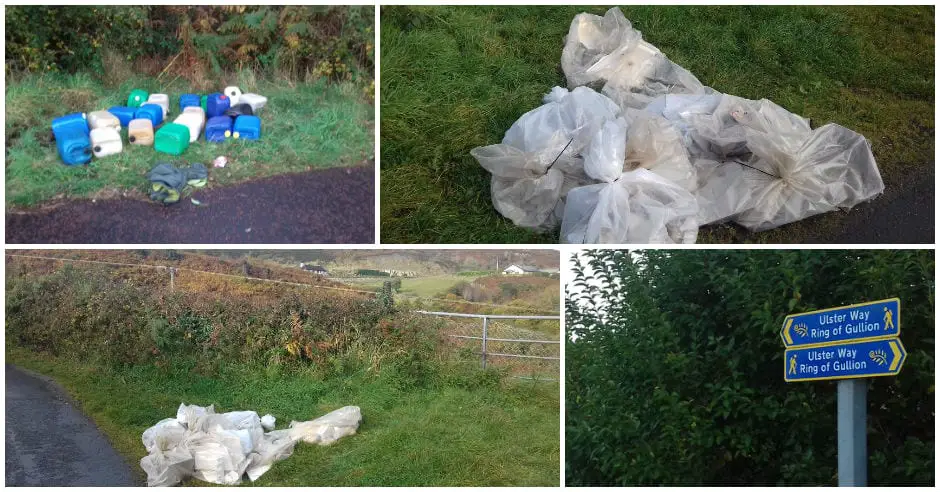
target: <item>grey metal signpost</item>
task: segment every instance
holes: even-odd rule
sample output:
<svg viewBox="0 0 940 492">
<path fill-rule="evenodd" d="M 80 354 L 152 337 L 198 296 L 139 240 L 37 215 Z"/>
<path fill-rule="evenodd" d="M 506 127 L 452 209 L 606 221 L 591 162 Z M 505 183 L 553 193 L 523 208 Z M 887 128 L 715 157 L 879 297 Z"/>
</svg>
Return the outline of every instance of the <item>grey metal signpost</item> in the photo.
<svg viewBox="0 0 940 492">
<path fill-rule="evenodd" d="M 784 367 L 785 382 L 837 380 L 837 429 L 839 486 L 867 486 L 867 377 L 893 376 L 899 373 L 907 354 L 900 340 L 900 299 L 894 298 L 786 316 L 781 334 L 785 346 Z"/>
<path fill-rule="evenodd" d="M 846 379 L 838 382 L 837 393 L 837 414 L 838 468 L 839 486 L 867 486 L 867 446 L 866 431 L 867 409 L 867 379 Z"/>
</svg>

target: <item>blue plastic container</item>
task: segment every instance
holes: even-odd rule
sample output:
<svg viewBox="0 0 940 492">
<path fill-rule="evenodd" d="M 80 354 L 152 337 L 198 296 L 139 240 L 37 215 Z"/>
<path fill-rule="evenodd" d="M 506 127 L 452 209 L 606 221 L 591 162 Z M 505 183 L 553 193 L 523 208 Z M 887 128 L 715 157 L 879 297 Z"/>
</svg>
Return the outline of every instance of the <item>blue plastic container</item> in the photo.
<svg viewBox="0 0 940 492">
<path fill-rule="evenodd" d="M 196 94 L 182 94 L 179 99 L 179 104 L 180 112 L 187 107 L 192 106 L 200 107 L 200 96 Z"/>
<path fill-rule="evenodd" d="M 51 127 L 53 132 L 58 140 L 59 134 L 69 131 L 77 130 L 87 135 L 91 133 L 84 113 L 73 113 L 57 118 L 53 119 Z"/>
<path fill-rule="evenodd" d="M 218 93 L 212 93 L 207 98 L 207 103 L 206 107 L 207 117 L 211 118 L 223 115 L 230 106 L 230 99 L 225 95 Z"/>
<path fill-rule="evenodd" d="M 64 163 L 71 166 L 84 164 L 89 162 L 92 157 L 91 141 L 88 134 L 79 127 L 68 129 L 61 129 L 56 134 L 56 145 L 60 156 Z"/>
<path fill-rule="evenodd" d="M 233 136 L 237 134 L 236 138 L 250 140 L 256 140 L 260 138 L 261 134 L 261 122 L 260 118 L 256 116 L 243 115 L 237 117 L 233 126 Z"/>
<path fill-rule="evenodd" d="M 205 138 L 207 142 L 221 142 L 231 135 L 232 127 L 232 119 L 227 116 L 217 116 L 209 119 L 205 127 Z"/>
<path fill-rule="evenodd" d="M 154 104 L 145 104 L 136 110 L 134 118 L 139 118 L 150 119 L 154 128 L 155 128 L 163 122 L 163 109 L 161 106 Z"/>
<path fill-rule="evenodd" d="M 117 117 L 120 121 L 122 127 L 127 127 L 129 123 L 135 116 L 137 108 L 116 106 L 108 109 L 108 112 L 112 114 Z"/>
</svg>

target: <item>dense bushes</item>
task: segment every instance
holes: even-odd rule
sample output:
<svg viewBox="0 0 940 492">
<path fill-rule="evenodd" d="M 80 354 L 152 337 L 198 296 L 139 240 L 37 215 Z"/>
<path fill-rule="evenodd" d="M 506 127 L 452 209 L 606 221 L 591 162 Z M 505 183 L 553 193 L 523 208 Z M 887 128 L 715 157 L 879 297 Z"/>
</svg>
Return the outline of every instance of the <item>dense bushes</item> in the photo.
<svg viewBox="0 0 940 492">
<path fill-rule="evenodd" d="M 372 80 L 374 67 L 374 7 L 368 6 L 51 6 L 12 6 L 6 8 L 6 31 L 7 73 L 100 71 L 116 59 L 107 57 L 108 52 L 118 52 L 122 58 L 140 64 L 151 60 L 151 69 L 161 70 L 171 62 L 177 54 L 187 54 L 175 62 L 172 71 L 188 78 L 209 75 L 216 76 L 245 69 L 292 78 L 321 77 L 336 80 Z"/>
<path fill-rule="evenodd" d="M 268 372 L 302 371 L 327 376 L 348 371 L 389 372 L 402 375 L 400 385 L 420 385 L 442 376 L 446 364 L 438 348 L 441 320 L 392 310 L 371 296 L 338 294 L 330 291 L 226 280 L 236 288 L 225 289 L 184 290 L 179 283 L 174 293 L 167 287 L 165 273 L 126 275 L 120 269 L 84 268 L 68 265 L 38 274 L 29 265 L 8 261 L 6 291 L 6 344 L 106 365 L 121 366 L 148 364 L 164 367 L 184 361 L 207 375 L 227 366 L 255 367 Z"/>
<path fill-rule="evenodd" d="M 902 339 L 910 354 L 899 376 L 869 379 L 868 412 L 869 483 L 873 485 L 934 485 L 934 251 L 818 251 L 686 251 L 680 250 L 598 251 L 585 252 L 580 258 L 566 298 L 566 474 L 569 485 L 599 484 L 624 485 L 659 484 L 709 485 L 726 484 L 835 484 L 837 480 L 835 382 L 785 383 L 781 374 L 783 350 L 779 332 L 786 314 L 897 296 L 901 298 L 903 316 Z"/>
</svg>

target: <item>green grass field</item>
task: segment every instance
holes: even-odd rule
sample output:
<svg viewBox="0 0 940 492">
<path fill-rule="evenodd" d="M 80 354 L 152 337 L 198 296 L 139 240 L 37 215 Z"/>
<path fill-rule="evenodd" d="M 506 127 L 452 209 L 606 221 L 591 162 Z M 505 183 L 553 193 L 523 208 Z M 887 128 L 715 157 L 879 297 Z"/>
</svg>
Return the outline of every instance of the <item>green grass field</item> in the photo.
<svg viewBox="0 0 940 492">
<path fill-rule="evenodd" d="M 146 454 L 140 440 L 142 432 L 162 418 L 174 416 L 180 402 L 213 405 L 220 411 L 249 409 L 275 415 L 280 429 L 292 420 L 308 420 L 345 405 L 359 405 L 364 418 L 358 434 L 326 447 L 298 443 L 292 456 L 278 463 L 254 485 L 263 486 L 506 486 L 510 485 L 559 486 L 559 393 L 557 384 L 512 382 L 500 384 L 440 385 L 423 388 L 400 388 L 386 373 L 374 378 L 361 373 L 328 380 L 294 375 L 289 377 L 227 368 L 220 377 L 210 378 L 183 364 L 161 369 L 152 366 L 112 369 L 39 354 L 8 346 L 5 361 L 52 377 L 72 395 L 144 480 L 138 461 Z M 192 480 L 188 485 L 206 485 Z"/>
<path fill-rule="evenodd" d="M 490 202 L 489 176 L 468 153 L 472 148 L 499 142 L 510 125 L 524 113 L 540 105 L 542 96 L 554 86 L 566 84 L 559 65 L 563 42 L 573 16 L 585 10 L 602 16 L 607 7 L 382 7 L 381 146 L 382 150 L 381 241 L 393 243 L 521 243 L 558 242 L 557 234 L 536 234 L 517 227 L 497 213 Z M 629 6 L 621 9 L 650 42 L 717 91 L 753 99 L 766 98 L 811 120 L 814 127 L 833 121 L 865 135 L 871 142 L 888 193 L 903 193 L 903 183 L 912 178 L 933 182 L 934 134 L 934 7 L 750 7 Z M 701 229 L 698 241 L 797 242 L 817 230 L 839 230 L 843 215 L 834 213 L 755 235 L 729 225 Z"/>
<path fill-rule="evenodd" d="M 158 162 L 200 162 L 210 167 L 210 187 L 227 185 L 259 177 L 340 166 L 358 165 L 374 157 L 374 108 L 360 88 L 353 84 L 329 84 L 324 81 L 310 84 L 296 84 L 284 81 L 257 80 L 250 72 L 241 72 L 229 82 L 220 82 L 217 91 L 229 84 L 239 85 L 244 92 L 255 92 L 269 97 L 267 105 L 259 114 L 262 119 L 262 138 L 257 141 L 228 141 L 222 144 L 206 143 L 203 136 L 179 157 L 155 152 L 153 146 L 128 145 L 126 129 L 122 130 L 124 149 L 120 154 L 92 160 L 89 166 L 65 166 L 59 158 L 50 130 L 51 119 L 68 113 L 101 110 L 124 104 L 131 89 L 142 88 L 150 92 L 165 92 L 171 97 L 171 107 L 167 119 L 171 121 L 178 115 L 178 96 L 186 92 L 196 92 L 181 79 L 167 84 L 151 78 L 129 78 L 117 86 L 110 86 L 89 75 L 8 77 L 6 92 L 6 201 L 8 206 L 31 206 L 51 199 L 79 197 L 143 196 L 148 184 L 144 174 Z M 213 158 L 226 155 L 230 163 L 223 169 L 211 169 Z"/>
</svg>

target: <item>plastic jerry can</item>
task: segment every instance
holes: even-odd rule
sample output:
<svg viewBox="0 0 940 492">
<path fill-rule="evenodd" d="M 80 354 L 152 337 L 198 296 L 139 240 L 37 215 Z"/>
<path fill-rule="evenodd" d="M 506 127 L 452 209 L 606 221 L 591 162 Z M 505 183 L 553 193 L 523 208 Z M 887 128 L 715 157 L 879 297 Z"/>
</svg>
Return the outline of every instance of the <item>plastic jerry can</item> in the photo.
<svg viewBox="0 0 940 492">
<path fill-rule="evenodd" d="M 205 110 L 198 106 L 189 106 L 182 110 L 182 114 L 187 114 L 191 113 L 200 115 L 204 122 L 205 121 L 206 115 Z"/>
<path fill-rule="evenodd" d="M 260 138 L 261 134 L 261 119 L 256 116 L 245 115 L 237 117 L 233 126 L 233 130 L 232 134 L 233 138 L 239 138 L 249 140 L 256 140 Z"/>
<path fill-rule="evenodd" d="M 253 115 L 253 111 L 250 105 L 242 103 L 241 104 L 234 105 L 225 111 L 225 115 L 231 117 L 233 119 L 243 115 Z"/>
<path fill-rule="evenodd" d="M 87 114 L 87 119 L 90 129 L 109 127 L 120 131 L 121 125 L 120 120 L 113 114 L 107 111 L 95 111 Z"/>
<path fill-rule="evenodd" d="M 182 94 L 179 98 L 179 107 L 181 112 L 187 107 L 193 106 L 200 107 L 200 97 L 195 94 Z"/>
<path fill-rule="evenodd" d="M 136 112 L 136 108 L 117 106 L 108 109 L 108 112 L 112 114 L 117 117 L 122 127 L 123 126 L 128 126 L 129 122 L 134 119 L 134 116 Z"/>
<path fill-rule="evenodd" d="M 208 96 L 205 95 L 200 97 L 200 106 L 205 112 L 207 109 L 207 104 Z"/>
<path fill-rule="evenodd" d="M 231 135 L 232 125 L 232 118 L 223 115 L 211 118 L 207 122 L 205 128 L 205 137 L 207 142 L 221 142 Z"/>
<path fill-rule="evenodd" d="M 53 119 L 51 126 L 53 132 L 56 136 L 58 140 L 58 135 L 63 132 L 76 130 L 87 135 L 89 133 L 89 129 L 85 113 L 74 113 Z"/>
<path fill-rule="evenodd" d="M 155 104 L 160 106 L 163 110 L 163 118 L 165 119 L 167 114 L 169 113 L 169 98 L 167 94 L 151 94 L 145 104 Z"/>
<path fill-rule="evenodd" d="M 101 127 L 90 130 L 90 138 L 94 155 L 98 158 L 104 157 L 115 154 L 120 153 L 123 147 L 119 130 L 112 127 Z"/>
<path fill-rule="evenodd" d="M 168 123 L 159 129 L 154 136 L 154 147 L 157 151 L 175 155 L 180 155 L 188 148 L 190 139 L 190 131 L 188 127 L 184 125 L 176 123 Z"/>
<path fill-rule="evenodd" d="M 251 93 L 242 94 L 239 99 L 239 103 L 249 104 L 255 114 L 262 108 L 266 105 L 267 99 L 266 97 L 257 94 Z"/>
<path fill-rule="evenodd" d="M 133 89 L 130 94 L 127 101 L 127 107 L 137 108 L 143 105 L 148 99 L 149 95 L 146 91 L 139 89 Z"/>
<path fill-rule="evenodd" d="M 152 104 L 144 104 L 135 112 L 135 119 L 146 118 L 151 120 L 153 127 L 159 126 L 163 121 L 163 110 L 160 106 Z"/>
<path fill-rule="evenodd" d="M 219 93 L 209 94 L 207 99 L 206 112 L 208 117 L 210 118 L 223 115 L 225 111 L 230 107 L 230 101 L 228 97 Z"/>
<path fill-rule="evenodd" d="M 56 144 L 59 155 L 65 164 L 71 166 L 84 164 L 90 161 L 92 156 L 91 142 L 88 133 L 78 128 L 63 129 L 56 133 Z"/>
<path fill-rule="evenodd" d="M 151 120 L 146 118 L 144 118 L 131 120 L 128 125 L 128 136 L 130 144 L 145 145 L 152 145 L 154 140 L 153 124 Z"/>
<path fill-rule="evenodd" d="M 191 143 L 197 141 L 202 130 L 204 121 L 200 115 L 192 113 L 185 113 L 178 116 L 173 123 L 182 125 L 187 127 L 189 131 L 189 142 Z"/>
<path fill-rule="evenodd" d="M 236 86 L 229 86 L 224 89 L 223 94 L 227 96 L 230 100 L 230 104 L 234 106 L 239 103 L 239 99 L 243 92 Z"/>
</svg>

